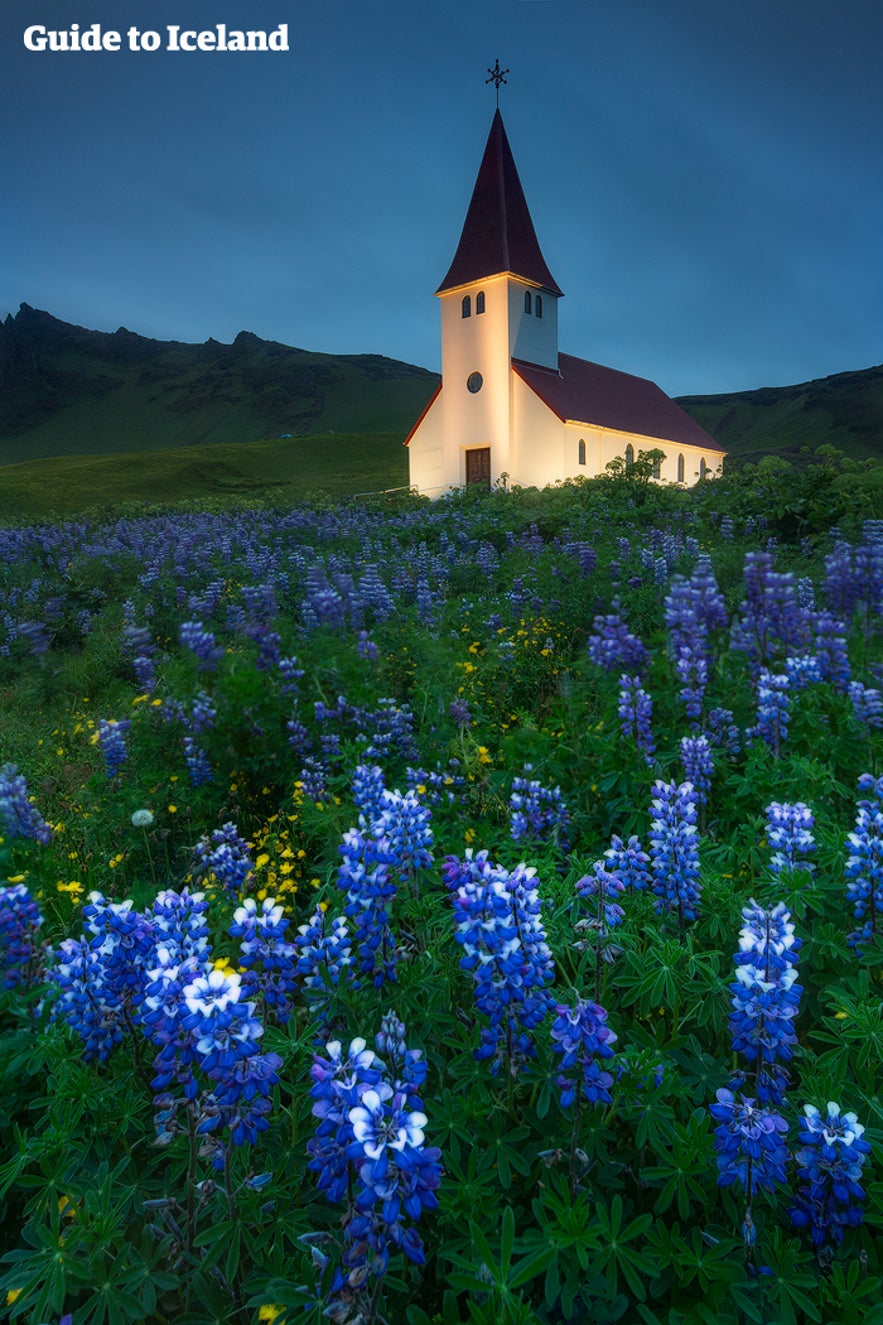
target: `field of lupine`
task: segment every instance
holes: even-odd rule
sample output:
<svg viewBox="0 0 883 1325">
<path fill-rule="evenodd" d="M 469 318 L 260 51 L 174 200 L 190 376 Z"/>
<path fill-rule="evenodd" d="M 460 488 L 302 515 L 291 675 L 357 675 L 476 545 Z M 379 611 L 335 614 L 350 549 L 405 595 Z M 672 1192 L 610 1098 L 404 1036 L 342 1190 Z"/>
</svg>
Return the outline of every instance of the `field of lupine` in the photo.
<svg viewBox="0 0 883 1325">
<path fill-rule="evenodd" d="M 680 493 L 619 475 L 549 491 L 282 509 L 155 512 L 102 521 L 0 529 L 0 1216 L 3 1232 L 0 1316 L 32 1325 L 242 1322 L 625 1322 L 629 1325 L 883 1325 L 883 767 L 883 522 L 850 515 L 789 542 L 790 525 L 735 478 Z"/>
</svg>

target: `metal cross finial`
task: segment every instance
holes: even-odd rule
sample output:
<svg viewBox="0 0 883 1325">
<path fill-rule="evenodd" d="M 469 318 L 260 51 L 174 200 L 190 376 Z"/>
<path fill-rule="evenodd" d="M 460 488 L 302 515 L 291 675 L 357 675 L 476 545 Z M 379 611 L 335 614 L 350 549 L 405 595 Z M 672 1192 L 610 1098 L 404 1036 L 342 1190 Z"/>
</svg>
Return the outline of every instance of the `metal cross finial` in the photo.
<svg viewBox="0 0 883 1325">
<path fill-rule="evenodd" d="M 488 68 L 489 78 L 485 80 L 486 84 L 494 82 L 496 91 L 496 105 L 499 109 L 499 92 L 501 84 L 505 84 L 507 80 L 504 76 L 510 72 L 509 68 L 501 70 L 499 60 L 496 57 L 494 69 Z"/>
</svg>

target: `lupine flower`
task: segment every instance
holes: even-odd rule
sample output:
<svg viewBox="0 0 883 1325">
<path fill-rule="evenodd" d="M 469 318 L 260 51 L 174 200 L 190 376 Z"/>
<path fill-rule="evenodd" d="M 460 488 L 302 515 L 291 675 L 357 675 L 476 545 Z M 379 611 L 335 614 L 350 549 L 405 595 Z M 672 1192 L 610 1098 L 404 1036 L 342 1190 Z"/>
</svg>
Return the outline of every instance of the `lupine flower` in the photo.
<svg viewBox="0 0 883 1325">
<path fill-rule="evenodd" d="M 718 707 L 711 710 L 708 715 L 708 722 L 707 733 L 712 744 L 733 754 L 739 754 L 741 747 L 740 732 L 733 720 L 733 714 L 731 710 Z"/>
<path fill-rule="evenodd" d="M 705 735 L 683 737 L 680 743 L 680 757 L 686 780 L 692 784 L 695 791 L 697 804 L 703 805 L 707 803 L 707 798 L 714 770 L 711 747 Z"/>
<path fill-rule="evenodd" d="M 877 933 L 879 916 L 883 914 L 883 778 L 875 778 L 869 774 L 863 774 L 858 780 L 859 790 L 870 791 L 874 798 L 859 800 L 855 830 L 847 835 L 848 853 L 845 871 L 847 879 L 847 899 L 853 906 L 856 919 L 864 923 L 848 937 L 848 943 L 860 952 L 863 944 L 871 940 Z"/>
<path fill-rule="evenodd" d="M 189 621 L 181 624 L 179 636 L 182 646 L 189 649 L 197 657 L 199 670 L 215 670 L 218 664 L 224 655 L 224 650 L 216 644 L 215 636 L 210 632 L 204 629 L 200 621 Z"/>
<path fill-rule="evenodd" d="M 629 631 L 617 609 L 610 614 L 595 616 L 594 621 L 594 633 L 588 637 L 588 651 L 590 660 L 608 672 L 623 668 L 639 673 L 648 663 L 649 655 L 643 643 Z"/>
<path fill-rule="evenodd" d="M 186 734 L 183 738 L 183 745 L 185 761 L 191 786 L 198 787 L 212 781 L 214 776 L 212 768 L 205 750 L 197 744 L 195 738 Z"/>
<path fill-rule="evenodd" d="M 741 911 L 745 922 L 740 934 L 739 951 L 736 955 L 736 981 L 730 985 L 733 1011 L 729 1022 L 735 1052 L 740 1053 L 752 1067 L 751 1089 L 762 1102 L 783 1105 L 789 1072 L 781 1064 L 790 1061 L 797 1038 L 793 1028 L 802 989 L 796 982 L 796 966 L 801 940 L 796 937 L 789 913 L 781 903 L 767 911 L 753 901 Z M 740 1087 L 745 1075 L 740 1073 L 731 1084 Z"/>
<path fill-rule="evenodd" d="M 173 961 L 179 962 L 195 957 L 201 964 L 207 960 L 210 945 L 208 927 L 205 915 L 208 909 L 208 903 L 202 892 L 191 893 L 186 886 L 179 893 L 172 890 L 162 890 L 153 902 L 152 917 L 156 944 L 165 948 Z"/>
<path fill-rule="evenodd" d="M 246 968 L 242 984 L 244 998 L 261 999 L 277 1021 L 283 1025 L 289 1016 L 289 1001 L 296 984 L 297 951 L 294 944 L 284 938 L 289 922 L 282 905 L 272 898 L 264 898 L 260 903 L 247 897 L 236 910 L 229 930 L 230 936 L 240 939 L 240 965 Z"/>
<path fill-rule="evenodd" d="M 820 683 L 825 679 L 818 659 L 813 655 L 809 654 L 795 657 L 788 657 L 785 661 L 785 672 L 791 689 L 796 692 L 806 688 L 811 685 Z"/>
<path fill-rule="evenodd" d="M 587 999 L 577 998 L 574 1008 L 558 1003 L 555 1008 L 556 1017 L 551 1029 L 553 1052 L 560 1056 L 559 1071 L 556 1078 L 562 1110 L 568 1108 L 579 1095 L 589 1103 L 611 1103 L 609 1091 L 613 1083 L 613 1076 L 603 1068 L 598 1061 L 611 1059 L 615 1053 L 612 1047 L 618 1036 L 606 1025 L 608 1012 L 598 1004 Z"/>
<path fill-rule="evenodd" d="M 57 948 L 52 975 L 58 994 L 53 1005 L 52 1020 L 64 1020 L 82 1039 L 84 1061 L 107 1060 L 113 1048 L 123 1039 L 123 1017 L 121 996 L 108 982 L 100 954 L 90 948 L 89 942 L 85 939 L 63 939 Z"/>
<path fill-rule="evenodd" d="M 0 888 L 0 974 L 3 988 L 9 990 L 28 983 L 32 979 L 38 951 L 36 937 L 42 921 L 37 905 L 24 883 Z"/>
<path fill-rule="evenodd" d="M 656 896 L 655 909 L 660 913 L 676 911 L 681 930 L 685 921 L 694 921 L 700 892 L 696 800 L 692 784 L 688 782 L 678 785 L 657 780 L 654 787 L 656 796 L 651 803 L 652 818 L 649 838 L 653 891 Z"/>
<path fill-rule="evenodd" d="M 206 878 L 213 874 L 217 883 L 232 893 L 238 893 L 253 876 L 253 865 L 249 852 L 249 844 L 241 838 L 235 825 L 228 821 L 219 829 L 213 831 L 210 838 L 206 835 L 199 839 L 194 849 L 194 872 L 198 877 Z"/>
<path fill-rule="evenodd" d="M 549 788 L 542 786 L 538 780 L 525 777 L 515 777 L 509 801 L 510 833 L 513 841 L 552 842 L 564 853 L 569 848 L 569 813 L 563 799 L 560 787 Z M 525 774 L 532 772 L 531 764 L 525 764 L 524 769 Z"/>
<path fill-rule="evenodd" d="M 801 869 L 811 871 L 815 865 L 799 858 L 816 850 L 816 845 L 812 832 L 814 825 L 814 817 L 808 806 L 801 802 L 791 804 L 772 802 L 766 810 L 768 824 L 767 833 L 768 845 L 775 850 L 770 863 L 770 870 L 777 875 L 784 870 Z"/>
<path fill-rule="evenodd" d="M 584 876 L 576 882 L 575 887 L 580 896 L 587 899 L 597 899 L 598 924 L 613 928 L 621 924 L 624 917 L 624 910 L 614 899 L 624 891 L 625 885 L 620 875 L 605 868 L 605 862 L 599 861 L 593 865 L 592 873 Z"/>
<path fill-rule="evenodd" d="M 0 832 L 8 833 L 12 837 L 30 838 L 43 845 L 48 845 L 52 838 L 52 830 L 31 803 L 25 778 L 19 773 L 16 764 L 6 763 L 0 767 Z"/>
<path fill-rule="evenodd" d="M 358 950 L 360 973 L 370 976 L 375 987 L 395 980 L 396 943 L 390 924 L 389 909 L 397 890 L 390 871 L 392 859 L 387 839 L 381 834 L 375 836 L 362 818 L 359 828 L 348 830 L 338 850 L 343 859 L 338 871 L 338 887 L 347 892 L 344 915 L 353 919 L 355 926 L 354 941 Z"/>
<path fill-rule="evenodd" d="M 796 1153 L 799 1187 L 794 1205 L 788 1213 L 796 1227 L 809 1228 L 813 1246 L 818 1250 L 828 1241 L 838 1246 L 843 1240 L 845 1228 L 858 1227 L 863 1218 L 861 1204 L 867 1196 L 861 1184 L 861 1169 L 871 1149 L 869 1143 L 863 1140 L 864 1128 L 853 1113 L 841 1113 L 838 1103 L 828 1102 L 826 1117 L 813 1105 L 804 1105 L 805 1118 L 800 1127 L 801 1148 Z"/>
<path fill-rule="evenodd" d="M 641 849 L 641 845 L 637 836 L 632 835 L 625 844 L 619 836 L 615 835 L 611 837 L 611 845 L 604 854 L 608 864 L 607 868 L 621 880 L 624 888 L 639 891 L 647 889 L 651 886 L 650 861 L 649 855 Z"/>
<path fill-rule="evenodd" d="M 778 675 L 762 670 L 758 678 L 757 687 L 757 711 L 755 733 L 778 755 L 788 735 L 790 711 L 789 684 L 786 674 Z"/>
<path fill-rule="evenodd" d="M 787 1149 L 784 1138 L 787 1134 L 788 1124 L 783 1117 L 770 1108 L 755 1106 L 755 1100 L 741 1095 L 737 1097 L 729 1089 L 721 1089 L 716 1092 L 717 1103 L 710 1105 L 710 1113 L 719 1124 L 714 1133 L 719 1169 L 718 1185 L 725 1186 L 738 1182 L 744 1191 L 749 1206 L 758 1190 L 771 1190 L 776 1182 L 786 1182 Z"/>
<path fill-rule="evenodd" d="M 866 687 L 861 682 L 853 681 L 848 684 L 848 693 L 856 719 L 867 727 L 877 729 L 883 726 L 883 695 L 879 689 Z"/>
<path fill-rule="evenodd" d="M 346 917 L 339 916 L 330 921 L 321 904 L 306 923 L 300 925 L 294 942 L 297 958 L 296 972 L 308 997 L 321 1016 L 330 990 L 338 985 L 343 972 L 352 965 L 352 941 Z"/>
<path fill-rule="evenodd" d="M 112 780 L 116 778 L 128 756 L 125 741 L 125 736 L 131 725 L 129 720 L 100 719 L 98 725 L 98 737 L 105 766 L 107 777 Z"/>
<path fill-rule="evenodd" d="M 499 865 L 489 864 L 487 850 L 474 857 L 468 849 L 464 860 L 448 857 L 444 869 L 445 882 L 454 894 L 455 937 L 465 950 L 459 966 L 473 974 L 476 1007 L 489 1017 L 489 1025 L 481 1029 L 481 1043 L 474 1056 L 479 1059 L 492 1058 L 495 1072 L 505 1055 L 513 1074 L 520 1060 L 536 1054 L 530 1033 L 543 1021 L 552 1003 L 546 987 L 554 979 L 554 967 L 540 915 L 541 903 L 533 881 L 535 870 L 520 864 L 510 873 Z"/>
<path fill-rule="evenodd" d="M 652 764 L 656 748 L 652 732 L 652 701 L 650 695 L 642 689 L 639 677 L 623 674 L 620 678 L 620 688 L 618 710 L 622 733 L 626 739 L 633 738 L 639 751 L 643 752 L 647 765 Z"/>
</svg>

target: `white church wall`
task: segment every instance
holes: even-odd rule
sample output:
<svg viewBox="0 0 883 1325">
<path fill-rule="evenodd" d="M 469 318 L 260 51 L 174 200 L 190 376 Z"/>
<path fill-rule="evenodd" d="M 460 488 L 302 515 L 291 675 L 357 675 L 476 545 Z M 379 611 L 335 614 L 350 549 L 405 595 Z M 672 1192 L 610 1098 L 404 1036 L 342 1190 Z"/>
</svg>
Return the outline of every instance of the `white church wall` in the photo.
<svg viewBox="0 0 883 1325">
<path fill-rule="evenodd" d="M 523 281 L 512 278 L 509 284 L 509 322 L 508 333 L 512 357 L 558 370 L 558 299 Z M 536 303 L 538 296 L 542 301 L 542 317 L 536 315 Z M 525 294 L 530 295 L 531 313 L 525 310 Z"/>
<path fill-rule="evenodd" d="M 442 370 L 445 389 L 445 462 L 446 482 L 465 483 L 465 449 L 491 446 L 492 479 L 509 470 L 508 307 L 507 276 L 498 276 L 441 295 L 442 345 Z M 471 392 L 466 384 L 475 372 L 481 375 L 481 387 Z M 471 299 L 471 315 L 462 317 L 462 301 L 465 295 Z M 476 313 L 476 297 L 481 292 L 485 297 L 485 312 Z"/>
</svg>

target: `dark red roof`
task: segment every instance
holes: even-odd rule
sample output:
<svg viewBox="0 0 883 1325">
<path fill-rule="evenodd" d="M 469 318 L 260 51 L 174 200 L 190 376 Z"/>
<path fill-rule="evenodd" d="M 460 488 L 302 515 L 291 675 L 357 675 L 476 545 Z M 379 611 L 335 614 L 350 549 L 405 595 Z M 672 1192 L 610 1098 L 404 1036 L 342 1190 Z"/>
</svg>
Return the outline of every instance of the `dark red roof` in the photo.
<svg viewBox="0 0 883 1325">
<path fill-rule="evenodd" d="M 565 354 L 558 354 L 559 372 L 513 358 L 513 368 L 547 405 L 563 420 L 596 425 L 716 452 L 724 453 L 724 449 L 679 406 L 651 381 Z"/>
<path fill-rule="evenodd" d="M 554 280 L 542 255 L 499 110 L 497 110 L 492 125 L 456 253 L 448 272 L 436 293 L 504 272 L 510 272 L 536 284 L 557 295 L 563 294 Z"/>
</svg>

